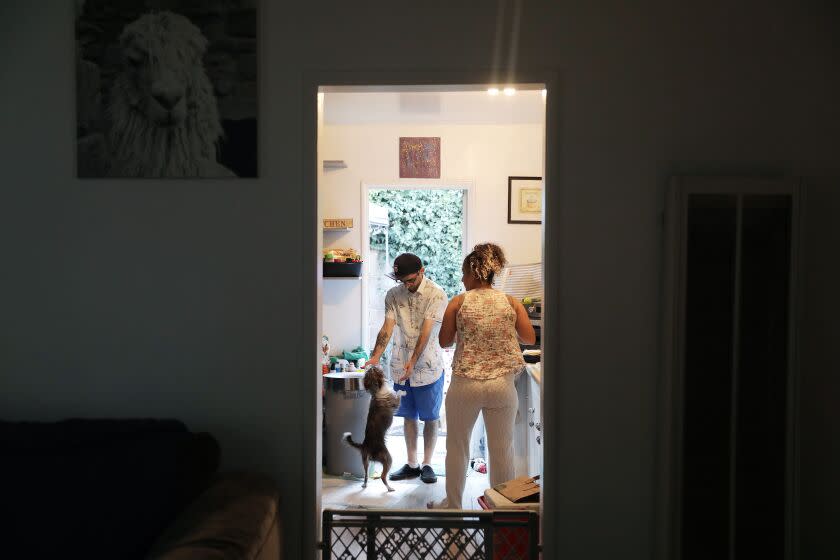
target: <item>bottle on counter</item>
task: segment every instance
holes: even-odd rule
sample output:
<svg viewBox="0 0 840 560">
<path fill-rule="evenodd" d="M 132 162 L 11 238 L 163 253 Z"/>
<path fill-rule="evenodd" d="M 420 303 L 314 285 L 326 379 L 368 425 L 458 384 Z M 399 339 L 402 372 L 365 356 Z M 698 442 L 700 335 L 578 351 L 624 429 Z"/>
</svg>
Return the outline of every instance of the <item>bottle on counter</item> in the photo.
<svg viewBox="0 0 840 560">
<path fill-rule="evenodd" d="M 329 339 L 327 335 L 322 335 L 321 352 L 322 350 L 322 374 L 327 374 L 330 370 L 330 365 L 329 352 L 330 348 Z"/>
</svg>

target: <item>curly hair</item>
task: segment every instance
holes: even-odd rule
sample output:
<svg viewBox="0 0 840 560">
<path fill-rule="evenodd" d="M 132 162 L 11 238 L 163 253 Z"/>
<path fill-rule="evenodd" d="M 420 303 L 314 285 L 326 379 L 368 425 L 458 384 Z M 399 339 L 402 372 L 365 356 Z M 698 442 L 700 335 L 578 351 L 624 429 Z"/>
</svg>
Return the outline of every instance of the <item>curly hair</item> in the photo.
<svg viewBox="0 0 840 560">
<path fill-rule="evenodd" d="M 466 256 L 463 263 L 463 268 L 464 272 L 469 271 L 476 279 L 486 282 L 492 283 L 495 275 L 503 269 L 507 263 L 503 250 L 498 245 L 491 243 L 476 244 L 471 252 Z"/>
</svg>

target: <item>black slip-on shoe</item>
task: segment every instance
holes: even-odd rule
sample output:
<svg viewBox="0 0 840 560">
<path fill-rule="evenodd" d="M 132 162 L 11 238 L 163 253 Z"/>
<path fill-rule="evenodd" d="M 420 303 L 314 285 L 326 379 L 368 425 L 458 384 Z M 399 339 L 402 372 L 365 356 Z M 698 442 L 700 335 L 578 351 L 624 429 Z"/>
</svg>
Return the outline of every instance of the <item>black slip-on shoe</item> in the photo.
<svg viewBox="0 0 840 560">
<path fill-rule="evenodd" d="M 388 478 L 391 480 L 402 480 L 410 478 L 415 478 L 421 475 L 421 468 L 414 468 L 409 465 L 410 464 L 406 464 L 396 471 L 391 473 Z"/>
<path fill-rule="evenodd" d="M 433 483 L 437 481 L 437 477 L 432 467 L 428 465 L 424 465 L 421 470 L 420 479 L 425 483 Z"/>
</svg>

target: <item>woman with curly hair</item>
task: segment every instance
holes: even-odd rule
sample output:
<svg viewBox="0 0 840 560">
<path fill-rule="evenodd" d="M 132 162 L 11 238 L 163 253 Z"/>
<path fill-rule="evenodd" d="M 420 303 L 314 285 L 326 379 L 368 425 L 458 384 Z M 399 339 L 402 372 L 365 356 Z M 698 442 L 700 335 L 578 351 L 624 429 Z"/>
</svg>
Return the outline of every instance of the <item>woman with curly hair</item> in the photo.
<svg viewBox="0 0 840 560">
<path fill-rule="evenodd" d="M 465 473 L 469 455 L 470 436 L 479 412 L 483 414 L 488 438 L 490 482 L 492 486 L 514 478 L 513 430 L 518 401 L 513 378 L 525 368 L 519 343 L 531 344 L 535 343 L 535 333 L 523 306 L 518 300 L 491 287 L 495 277 L 506 265 L 504 253 L 498 245 L 487 243 L 477 245 L 463 261 L 461 278 L 467 292 L 454 297 L 447 306 L 439 333 L 441 347 L 450 347 L 457 340 L 451 382 L 446 398 L 447 438 L 446 473 L 446 499 L 438 503 L 430 503 L 428 507 L 460 509 L 465 482 Z"/>
</svg>

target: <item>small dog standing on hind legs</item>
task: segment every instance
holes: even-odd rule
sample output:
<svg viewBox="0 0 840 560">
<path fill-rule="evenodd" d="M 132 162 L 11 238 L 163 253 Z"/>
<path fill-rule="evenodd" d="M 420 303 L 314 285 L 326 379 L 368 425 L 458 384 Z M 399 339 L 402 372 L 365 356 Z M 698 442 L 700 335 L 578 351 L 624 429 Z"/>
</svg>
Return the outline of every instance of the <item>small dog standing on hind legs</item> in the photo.
<svg viewBox="0 0 840 560">
<path fill-rule="evenodd" d="M 365 473 L 362 488 L 366 488 L 368 480 L 368 470 L 370 459 L 380 463 L 383 467 L 381 479 L 390 493 L 395 490 L 388 484 L 387 476 L 392 464 L 392 458 L 386 446 L 385 435 L 392 423 L 394 415 L 400 404 L 401 397 L 405 395 L 405 391 L 394 392 L 386 381 L 384 372 L 379 366 L 372 366 L 366 370 L 363 382 L 365 388 L 371 395 L 363 443 L 353 443 L 351 432 L 346 432 L 343 436 L 345 442 L 360 451 Z"/>
</svg>

